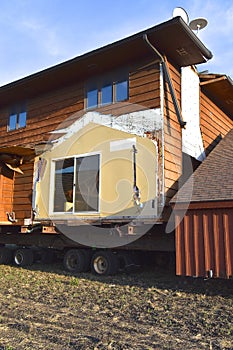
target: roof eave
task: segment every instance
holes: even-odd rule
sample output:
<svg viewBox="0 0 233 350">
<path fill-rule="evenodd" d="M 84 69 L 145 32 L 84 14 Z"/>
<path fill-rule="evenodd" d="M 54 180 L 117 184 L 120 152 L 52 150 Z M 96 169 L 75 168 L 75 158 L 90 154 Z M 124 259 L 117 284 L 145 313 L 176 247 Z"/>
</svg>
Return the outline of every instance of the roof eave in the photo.
<svg viewBox="0 0 233 350">
<path fill-rule="evenodd" d="M 129 60 L 134 58 L 134 55 L 142 55 L 141 51 L 148 55 L 146 46 L 144 43 L 143 38 L 144 34 L 150 35 L 155 42 L 155 46 L 160 40 L 160 50 L 163 45 L 165 55 L 171 44 L 168 43 L 173 43 L 174 39 L 170 33 L 174 33 L 176 42 L 182 46 L 182 39 L 186 40 L 191 51 L 187 57 L 179 56 L 176 51 L 174 58 L 178 60 L 177 65 L 181 67 L 188 65 L 193 65 L 203 63 L 212 58 L 212 54 L 204 45 L 200 40 L 183 20 L 181 17 L 176 17 L 167 21 L 107 45 L 76 57 L 23 78 L 8 84 L 0 87 L 0 96 L 5 95 L 14 88 L 18 93 L 22 87 L 25 89 L 24 95 L 31 94 L 32 87 L 41 84 L 42 86 L 42 80 L 46 79 L 49 90 L 49 82 L 56 81 L 56 85 L 65 83 L 69 83 L 69 79 L 73 79 L 77 81 L 78 74 L 82 74 L 83 76 L 88 72 L 88 68 L 91 63 L 97 61 L 98 65 L 101 61 L 101 57 L 106 55 L 113 57 L 116 62 L 119 59 L 123 60 L 122 56 L 128 55 Z M 131 53 L 127 48 L 131 45 L 133 49 Z M 80 72 L 77 72 L 77 69 L 72 69 L 79 67 Z M 178 32 L 176 36 L 174 30 Z M 73 71 L 77 75 L 74 77 Z M 20 101 L 23 96 L 19 96 Z M 167 31 L 170 35 L 166 36 Z M 44 90 L 47 86 L 43 86 Z"/>
</svg>

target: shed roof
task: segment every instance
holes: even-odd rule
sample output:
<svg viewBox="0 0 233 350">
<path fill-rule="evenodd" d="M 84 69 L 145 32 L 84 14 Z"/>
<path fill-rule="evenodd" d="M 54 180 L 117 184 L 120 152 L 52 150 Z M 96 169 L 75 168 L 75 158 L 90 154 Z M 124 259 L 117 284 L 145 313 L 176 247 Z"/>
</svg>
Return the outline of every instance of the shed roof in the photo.
<svg viewBox="0 0 233 350">
<path fill-rule="evenodd" d="M 159 50 L 161 54 L 165 55 L 179 67 L 193 65 L 203 63 L 212 58 L 212 54 L 183 20 L 181 17 L 176 17 L 133 35 L 67 61 L 6 85 L 0 88 L 0 107 L 16 101 L 17 98 L 20 101 L 25 98 L 29 98 L 41 93 L 46 93 L 52 89 L 56 89 L 85 79 L 96 74 L 102 74 L 104 71 L 116 68 L 139 59 L 143 59 L 147 57 L 155 57 L 155 53 L 150 50 L 143 39 L 145 33 L 153 45 Z"/>
<path fill-rule="evenodd" d="M 171 203 L 203 202 L 218 201 L 233 201 L 233 173 L 232 169 L 233 141 L 233 128 L 220 142 L 203 162 L 191 176 L 185 184 L 181 188 L 171 201 Z M 192 193 L 190 194 L 190 189 L 192 189 Z"/>
</svg>

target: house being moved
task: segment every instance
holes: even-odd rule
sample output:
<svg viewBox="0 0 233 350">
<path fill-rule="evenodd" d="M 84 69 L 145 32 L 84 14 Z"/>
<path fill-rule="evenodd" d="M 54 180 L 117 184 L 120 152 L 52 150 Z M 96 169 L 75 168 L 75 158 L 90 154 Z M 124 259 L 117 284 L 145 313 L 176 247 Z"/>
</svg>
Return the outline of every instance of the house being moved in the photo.
<svg viewBox="0 0 233 350">
<path fill-rule="evenodd" d="M 0 143 L 0 216 L 1 226 L 0 243 L 4 245 L 2 261 L 9 260 L 6 245 L 14 241 L 17 247 L 13 253 L 17 264 L 22 264 L 26 255 L 32 246 L 62 250 L 65 255 L 65 266 L 71 270 L 81 269 L 74 257 L 78 256 L 86 263 L 89 258 L 95 273 L 108 273 L 114 269 L 107 270 L 105 262 L 116 267 L 117 250 L 175 251 L 174 224 L 170 234 L 166 233 L 167 222 L 172 222 L 170 201 L 181 185 L 219 142 L 233 128 L 233 85 L 231 79 L 224 75 L 198 73 L 196 66 L 212 58 L 212 54 L 180 16 L 126 38 L 63 63 L 9 84 L 0 88 L 0 108 L 1 112 L 0 131 L 1 136 Z M 86 247 L 98 248 L 96 255 L 84 253 Z"/>
</svg>

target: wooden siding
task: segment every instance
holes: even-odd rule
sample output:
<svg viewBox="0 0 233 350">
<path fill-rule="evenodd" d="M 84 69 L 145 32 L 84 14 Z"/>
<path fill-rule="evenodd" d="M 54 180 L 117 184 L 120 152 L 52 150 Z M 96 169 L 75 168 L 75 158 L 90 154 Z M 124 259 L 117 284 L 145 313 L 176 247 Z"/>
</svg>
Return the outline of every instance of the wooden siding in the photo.
<svg viewBox="0 0 233 350">
<path fill-rule="evenodd" d="M 7 212 L 12 212 L 13 197 L 14 179 L 14 172 L 10 170 L 9 170 L 4 166 L 1 167 L 0 180 L 0 222 L 7 222 Z"/>
<path fill-rule="evenodd" d="M 17 224 L 23 224 L 23 218 L 31 218 L 32 196 L 32 188 L 33 166 L 33 162 L 19 166 L 23 172 L 23 174 L 18 173 L 8 169 L 3 165 L 0 176 L 0 222 L 9 223 L 7 216 L 7 212 L 8 213 L 14 212 L 17 220 Z"/>
<path fill-rule="evenodd" d="M 183 219 L 176 228 L 176 271 L 177 275 L 185 276 L 206 277 L 213 277 L 228 278 L 233 276 L 233 205 L 229 208 L 216 208 L 216 202 L 215 204 L 215 208 L 209 209 L 205 208 L 205 209 L 188 210 Z M 178 210 L 176 213 L 176 218 L 179 223 L 180 219 L 180 215 Z M 198 207 L 202 207 L 202 203 L 200 203 Z"/>
<path fill-rule="evenodd" d="M 83 109 L 83 102 L 84 98 L 83 91 L 79 84 L 71 87 L 58 90 L 49 94 L 40 96 L 27 102 L 27 124 L 26 128 L 16 130 L 7 132 L 7 124 L 9 116 L 9 110 L 1 111 L 1 116 L 0 133 L 1 137 L 0 144 L 1 146 L 8 145 L 25 145 L 43 142 L 45 134 L 55 129 L 66 119 L 71 115 L 80 110 Z"/>
<path fill-rule="evenodd" d="M 141 105 L 147 108 L 160 108 L 160 72 L 158 63 L 144 63 L 146 64 L 136 66 L 132 69 L 130 73 L 129 84 L 129 102 L 134 104 Z"/>
<path fill-rule="evenodd" d="M 59 127 L 61 123 L 73 116 L 75 113 L 84 111 L 84 93 L 85 89 L 84 82 L 78 84 L 56 90 L 44 95 L 39 96 L 27 102 L 27 124 L 26 128 L 16 130 L 7 132 L 7 126 L 9 115 L 10 107 L 0 111 L 1 115 L 0 126 L 0 136 L 1 134 L 0 146 L 9 145 L 31 145 L 45 141 L 48 137 L 47 134 Z M 131 68 L 129 76 L 129 98 L 128 103 L 133 104 L 140 105 L 144 108 L 158 108 L 160 105 L 159 77 L 159 68 L 158 64 L 145 62 L 144 63 L 135 65 Z M 126 111 L 127 102 L 122 109 L 122 103 L 117 114 L 118 105 L 110 105 L 104 108 L 107 111 L 112 111 L 114 116 Z M 76 116 L 81 116 L 81 113 Z"/>
<path fill-rule="evenodd" d="M 182 140 L 181 127 L 178 120 L 172 100 L 171 94 L 169 88 L 167 84 L 165 84 L 164 107 L 164 140 L 165 148 L 164 161 L 165 183 L 165 189 L 166 205 L 176 192 L 178 188 L 178 181 L 182 174 Z M 181 75 L 178 69 L 175 68 L 172 64 L 168 63 L 168 67 L 173 86 L 179 106 L 181 105 Z"/>
<path fill-rule="evenodd" d="M 23 224 L 23 219 L 26 218 L 30 218 L 31 216 L 32 202 L 32 192 L 33 174 L 34 164 L 35 163 L 31 162 L 21 166 L 21 168 L 23 172 L 23 174 L 17 173 L 15 175 L 14 187 L 13 198 L 13 204 L 12 209 L 15 213 L 16 218 L 17 220 L 17 224 Z"/>
<path fill-rule="evenodd" d="M 0 146 L 11 145 L 18 145 L 23 146 L 32 145 L 42 142 L 50 137 L 49 132 L 55 129 L 66 119 L 75 113 L 83 109 L 84 103 L 83 89 L 77 85 L 54 91 L 45 95 L 39 96 L 27 103 L 27 127 L 9 132 L 7 132 L 7 124 L 9 116 L 9 109 L 4 109 L 1 113 L 0 133 L 1 137 L 0 142 Z M 31 218 L 32 200 L 33 172 L 33 162 L 20 166 L 24 174 L 15 173 L 14 180 L 11 180 L 11 187 L 9 178 L 4 177 L 2 181 L 2 190 L 0 194 L 0 201 L 2 195 L 1 220 L 6 220 L 6 211 L 10 212 L 14 211 L 17 220 L 17 224 L 23 224 L 23 218 Z"/>
<path fill-rule="evenodd" d="M 85 104 L 85 82 L 81 82 L 68 87 L 62 87 L 27 101 L 27 126 L 24 128 L 7 132 L 7 126 L 10 110 L 10 106 L 1 110 L 0 129 L 0 146 L 12 145 L 31 146 L 46 141 L 51 137 L 49 133 L 57 128 L 63 127 L 81 117 L 85 112 L 84 108 Z M 99 108 L 98 112 L 109 113 L 116 115 L 147 108 L 158 108 L 160 105 L 160 80 L 159 65 L 149 61 L 145 61 L 139 64 L 134 64 L 130 70 L 129 77 L 129 99 L 126 103 L 113 104 Z M 22 166 L 23 174 L 13 173 L 12 178 L 3 176 L 5 175 L 0 176 L 0 201 L 1 205 L 0 220 L 7 220 L 6 212 L 14 211 L 17 220 L 17 224 L 23 224 L 23 219 L 31 216 L 32 187 L 33 171 L 33 162 Z"/>
<path fill-rule="evenodd" d="M 146 62 L 139 64 L 134 64 L 131 68 L 129 72 L 129 97 L 128 101 L 110 104 L 105 106 L 101 106 L 95 110 L 103 114 L 110 114 L 114 116 L 119 116 L 123 114 L 126 114 L 152 108 L 160 108 L 160 71 L 158 63 L 144 61 Z"/>
<path fill-rule="evenodd" d="M 66 87 L 62 87 L 27 101 L 27 127 L 13 131 L 7 132 L 7 124 L 9 116 L 9 108 L 1 109 L 0 132 L 0 146 L 11 145 L 32 145 L 46 141 L 51 137 L 49 133 L 62 125 L 65 126 L 76 119 L 82 116 L 85 112 L 85 81 Z M 107 105 L 96 110 L 102 113 L 110 113 L 116 116 L 147 108 L 160 108 L 160 77 L 159 64 L 153 61 L 144 60 L 144 62 L 134 63 L 129 70 L 129 100 L 123 103 Z M 180 178 L 182 174 L 182 131 L 177 117 L 168 85 L 165 82 L 164 105 L 164 147 L 165 201 L 167 205 L 177 191 Z M 201 92 L 200 99 L 201 129 L 205 148 L 207 152 L 215 145 L 219 137 L 223 137 L 233 126 L 233 121 L 229 118 L 210 100 Z M 14 201 L 13 207 L 20 219 L 24 216 L 29 217 L 29 209 L 30 201 L 25 199 L 25 207 L 22 206 L 22 199 L 21 188 L 27 192 L 27 196 L 31 196 L 32 182 L 32 175 L 27 175 L 28 169 L 22 178 L 16 173 Z M 169 62 L 167 62 L 172 82 L 179 105 L 181 105 L 181 74 L 179 69 Z M 10 198 L 12 195 L 1 192 L 0 197 Z M 6 188 L 2 178 L 0 186 Z"/>
<path fill-rule="evenodd" d="M 207 155 L 217 144 L 233 127 L 233 120 L 231 119 L 218 107 L 202 92 L 200 92 L 200 123 L 203 141 L 205 150 Z"/>
</svg>

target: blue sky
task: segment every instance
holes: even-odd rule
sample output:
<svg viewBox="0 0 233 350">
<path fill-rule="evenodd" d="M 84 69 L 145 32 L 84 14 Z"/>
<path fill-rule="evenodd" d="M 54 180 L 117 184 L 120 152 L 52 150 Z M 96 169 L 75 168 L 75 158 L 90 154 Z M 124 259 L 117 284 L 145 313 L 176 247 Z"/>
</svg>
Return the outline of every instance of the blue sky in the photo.
<svg viewBox="0 0 233 350">
<path fill-rule="evenodd" d="M 1 86 L 84 53 L 118 40 L 167 20 L 171 18 L 174 7 L 182 7 L 187 11 L 190 21 L 198 17 L 205 17 L 208 21 L 208 26 L 199 32 L 198 36 L 215 57 L 204 65 L 198 67 L 199 71 L 208 69 L 212 73 L 223 73 L 233 77 L 233 0 L 207 0 L 179 1 L 165 0 L 161 1 L 151 0 L 121 0 L 115 1 L 97 0 L 0 0 L 0 44 L 1 48 L 0 55 L 0 82 Z"/>
</svg>

